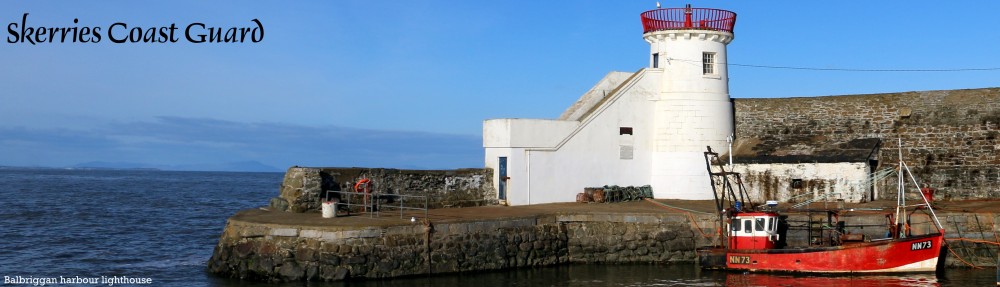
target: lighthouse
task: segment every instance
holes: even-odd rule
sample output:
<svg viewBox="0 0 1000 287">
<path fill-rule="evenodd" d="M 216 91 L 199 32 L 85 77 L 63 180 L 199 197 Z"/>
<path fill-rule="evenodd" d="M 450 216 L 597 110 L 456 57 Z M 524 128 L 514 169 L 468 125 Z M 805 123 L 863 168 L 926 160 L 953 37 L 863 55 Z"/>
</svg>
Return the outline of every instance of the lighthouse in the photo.
<svg viewBox="0 0 1000 287">
<path fill-rule="evenodd" d="M 696 199 L 711 199 L 713 194 L 704 192 L 710 189 L 703 153 L 709 145 L 714 151 L 724 151 L 728 147 L 727 138 L 733 135 L 733 112 L 728 89 L 727 52 L 726 47 L 734 38 L 733 30 L 737 14 L 730 11 L 706 8 L 693 8 L 688 4 L 686 8 L 665 8 L 643 12 L 641 16 L 644 31 L 643 38 L 650 46 L 650 69 L 662 69 L 662 74 L 658 93 L 654 101 L 655 140 L 651 175 L 654 197 L 661 198 Z"/>
<path fill-rule="evenodd" d="M 556 119 L 536 119 L 506 118 L 485 120 L 483 124 L 484 165 L 494 171 L 493 180 L 500 203 L 516 205 L 574 201 L 575 195 L 590 187 L 615 186 L 651 186 L 654 198 L 675 199 L 711 199 L 713 195 L 703 155 L 707 146 L 718 151 L 726 150 L 728 137 L 733 134 L 733 108 L 729 97 L 726 61 L 726 45 L 732 41 L 736 14 L 727 10 L 687 7 L 681 8 L 660 8 L 641 13 L 643 39 L 650 45 L 649 65 L 634 72 L 609 72 Z"/>
</svg>

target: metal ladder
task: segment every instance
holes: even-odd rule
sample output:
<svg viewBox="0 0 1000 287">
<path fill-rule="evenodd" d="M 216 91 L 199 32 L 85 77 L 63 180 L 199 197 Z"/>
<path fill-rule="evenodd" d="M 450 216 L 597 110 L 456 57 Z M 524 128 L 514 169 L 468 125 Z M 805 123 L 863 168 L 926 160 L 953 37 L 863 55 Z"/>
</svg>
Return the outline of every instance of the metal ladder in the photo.
<svg viewBox="0 0 1000 287">
<path fill-rule="evenodd" d="M 796 209 L 805 206 L 809 205 L 809 204 L 820 200 L 825 199 L 832 195 L 834 195 L 835 194 L 831 192 L 827 192 L 814 197 L 808 200 L 795 204 L 791 206 L 792 209 Z"/>
</svg>

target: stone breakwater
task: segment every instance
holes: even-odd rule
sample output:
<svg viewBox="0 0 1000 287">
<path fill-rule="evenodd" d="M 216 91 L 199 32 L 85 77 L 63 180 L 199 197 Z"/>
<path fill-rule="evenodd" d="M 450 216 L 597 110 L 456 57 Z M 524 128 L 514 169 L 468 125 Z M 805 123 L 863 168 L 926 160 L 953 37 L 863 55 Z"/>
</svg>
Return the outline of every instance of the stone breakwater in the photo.
<svg viewBox="0 0 1000 287">
<path fill-rule="evenodd" d="M 208 264 L 210 272 L 229 277 L 272 282 L 303 281 L 334 281 L 352 278 L 385 278 L 412 275 L 490 270 L 569 263 L 651 263 L 692 262 L 697 258 L 693 248 L 710 243 L 691 224 L 688 217 L 678 214 L 559 214 L 473 221 L 385 226 L 299 226 L 256 223 L 240 218 L 257 216 L 270 211 L 245 210 L 230 219 Z M 699 218 L 699 225 L 714 230 L 713 218 Z"/>
<path fill-rule="evenodd" d="M 270 199 L 269 206 L 275 210 L 299 213 L 319 210 L 326 191 L 353 191 L 354 184 L 364 178 L 371 179 L 373 191 L 388 194 L 424 196 L 428 198 L 430 208 L 497 205 L 497 196 L 493 185 L 493 172 L 489 169 L 423 170 L 408 170 L 377 168 L 331 168 L 292 167 L 287 170 L 281 186 L 279 196 Z"/>
<path fill-rule="evenodd" d="M 713 244 L 706 236 L 716 232 L 715 218 L 709 214 L 700 215 L 659 212 L 650 204 L 637 202 L 610 204 L 568 204 L 512 208 L 508 207 L 463 208 L 439 210 L 441 220 L 427 224 L 392 218 L 371 219 L 363 215 L 322 220 L 318 214 L 257 210 L 244 210 L 231 217 L 207 266 L 211 272 L 227 277 L 269 282 L 308 281 L 385 278 L 414 275 L 492 270 L 574 263 L 655 263 L 692 262 L 696 260 L 695 247 Z M 996 238 L 1000 231 L 1000 215 L 986 212 L 943 211 L 938 214 L 946 228 L 946 237 L 951 250 L 944 263 L 949 267 L 995 266 Z M 884 216 L 861 215 L 840 217 L 848 222 L 848 232 L 865 234 L 874 239 L 884 235 Z M 929 216 L 914 216 L 911 226 L 918 234 L 933 229 Z M 805 230 L 789 230 L 789 244 L 800 246 L 807 244 L 809 237 Z M 950 207 L 953 203 L 942 203 L 952 209 L 972 208 L 967 205 Z M 806 215 L 790 215 L 789 220 L 804 220 Z M 993 203 L 981 203 L 979 209 L 992 209 Z M 511 216 L 514 211 L 535 214 Z"/>
</svg>

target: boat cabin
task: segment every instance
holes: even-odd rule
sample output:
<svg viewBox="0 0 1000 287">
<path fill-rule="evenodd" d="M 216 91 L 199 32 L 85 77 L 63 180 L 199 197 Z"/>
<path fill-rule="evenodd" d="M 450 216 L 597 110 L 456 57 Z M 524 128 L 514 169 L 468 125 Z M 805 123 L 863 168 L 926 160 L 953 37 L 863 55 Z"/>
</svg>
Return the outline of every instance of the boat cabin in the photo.
<svg viewBox="0 0 1000 287">
<path fill-rule="evenodd" d="M 768 249 L 774 249 L 780 238 L 777 230 L 778 224 L 778 214 L 773 212 L 737 212 L 731 219 L 729 225 L 729 249 L 753 249 L 757 250 Z"/>
</svg>

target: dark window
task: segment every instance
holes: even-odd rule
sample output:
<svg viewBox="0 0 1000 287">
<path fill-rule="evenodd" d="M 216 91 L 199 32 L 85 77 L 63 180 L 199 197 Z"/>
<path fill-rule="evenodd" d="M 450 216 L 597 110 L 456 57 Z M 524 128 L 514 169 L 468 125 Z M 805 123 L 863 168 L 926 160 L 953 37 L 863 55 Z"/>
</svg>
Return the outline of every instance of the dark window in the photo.
<svg viewBox="0 0 1000 287">
<path fill-rule="evenodd" d="M 658 68 L 659 54 L 657 53 L 653 53 L 652 56 L 652 68 Z"/>
<path fill-rule="evenodd" d="M 764 231 L 765 221 L 765 219 L 763 218 L 756 218 L 755 221 L 756 221 L 755 230 L 758 231 Z"/>
<path fill-rule="evenodd" d="M 732 219 L 730 224 L 732 231 L 740 231 L 741 229 L 740 220 L 738 219 Z"/>
<path fill-rule="evenodd" d="M 703 55 L 703 74 L 708 75 L 714 75 L 715 73 L 715 53 L 708 52 L 704 52 Z"/>
<path fill-rule="evenodd" d="M 743 226 L 745 234 L 746 233 L 752 233 L 753 229 L 752 228 L 752 221 L 748 219 L 746 220 L 744 220 L 744 226 Z"/>
<path fill-rule="evenodd" d="M 626 135 L 624 134 L 633 135 L 633 128 L 631 127 L 620 127 L 620 135 Z"/>
<path fill-rule="evenodd" d="M 803 186 L 802 179 L 792 179 L 791 186 L 791 188 L 796 189 L 802 188 Z"/>
</svg>

